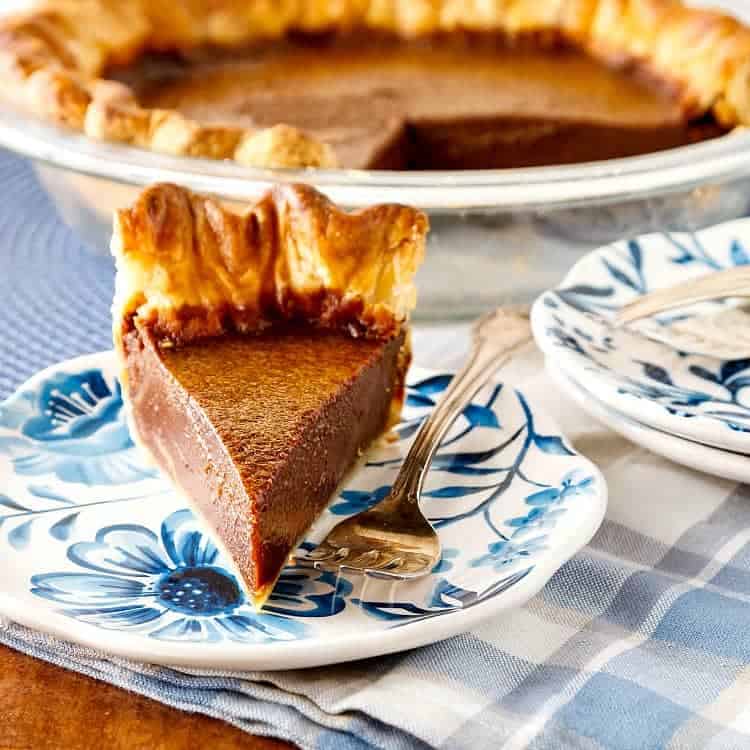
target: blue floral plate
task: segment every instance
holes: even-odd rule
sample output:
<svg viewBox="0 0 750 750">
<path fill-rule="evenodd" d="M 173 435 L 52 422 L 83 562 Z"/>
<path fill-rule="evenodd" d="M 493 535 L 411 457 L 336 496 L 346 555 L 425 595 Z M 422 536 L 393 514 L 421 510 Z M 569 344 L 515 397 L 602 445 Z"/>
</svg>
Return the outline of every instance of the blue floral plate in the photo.
<svg viewBox="0 0 750 750">
<path fill-rule="evenodd" d="M 0 613 L 23 624 L 118 655 L 153 663 L 231 669 L 285 669 L 350 660 L 420 646 L 469 629 L 481 620 L 523 603 L 540 590 L 558 568 L 591 538 L 604 516 L 606 485 L 597 468 L 573 450 L 551 420 L 511 386 L 496 385 L 482 393 L 464 413 L 439 451 L 426 485 L 424 508 L 441 535 L 443 558 L 430 575 L 415 582 L 390 582 L 337 575 L 294 565 L 286 567 L 262 615 L 252 610 L 230 562 L 222 557 L 208 532 L 163 479 L 143 462 L 128 434 L 113 355 L 108 352 L 70 360 L 36 375 L 0 407 Z M 394 442 L 383 442 L 368 454 L 301 546 L 311 550 L 333 524 L 384 496 L 396 473 L 409 442 L 451 376 L 412 371 L 406 409 Z"/>
<path fill-rule="evenodd" d="M 725 310 L 728 303 L 709 303 L 659 317 L 657 323 L 650 322 L 639 329 L 613 329 L 608 321 L 621 306 L 650 291 L 683 282 L 717 270 L 750 263 L 750 220 L 744 219 L 691 234 L 657 234 L 600 248 L 581 258 L 558 287 L 543 294 L 532 308 L 532 325 L 537 342 L 549 360 L 608 407 L 658 430 L 711 446 L 750 455 L 750 359 L 729 360 L 686 353 L 663 341 L 654 340 L 653 326 Z"/>
</svg>

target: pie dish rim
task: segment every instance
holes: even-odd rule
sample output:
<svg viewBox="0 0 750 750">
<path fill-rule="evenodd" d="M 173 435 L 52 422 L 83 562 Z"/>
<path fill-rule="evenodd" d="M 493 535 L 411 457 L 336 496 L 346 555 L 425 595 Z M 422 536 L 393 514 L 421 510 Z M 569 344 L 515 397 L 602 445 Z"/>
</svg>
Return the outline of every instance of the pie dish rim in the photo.
<svg viewBox="0 0 750 750">
<path fill-rule="evenodd" d="M 18 113 L 0 103 L 0 146 L 68 176 L 95 180 L 96 191 L 125 187 L 140 189 L 158 181 L 172 182 L 231 201 L 253 200 L 274 184 L 300 182 L 321 190 L 340 206 L 353 208 L 381 202 L 410 204 L 437 214 L 459 214 L 475 210 L 519 211 L 562 210 L 595 205 L 612 205 L 691 191 L 709 184 L 722 184 L 750 174 L 750 131 L 740 128 L 713 140 L 651 154 L 569 166 L 552 166 L 512 169 L 418 172 L 306 169 L 260 169 L 222 161 L 159 154 L 130 146 L 98 141 Z"/>
</svg>

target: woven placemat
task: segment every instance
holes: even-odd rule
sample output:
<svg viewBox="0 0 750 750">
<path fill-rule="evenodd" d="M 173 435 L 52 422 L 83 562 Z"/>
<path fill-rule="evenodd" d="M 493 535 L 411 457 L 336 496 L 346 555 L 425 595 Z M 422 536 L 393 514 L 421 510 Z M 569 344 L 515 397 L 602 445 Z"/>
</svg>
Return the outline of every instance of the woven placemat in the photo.
<svg viewBox="0 0 750 750">
<path fill-rule="evenodd" d="M 0 399 L 7 397 L 17 385 L 37 371 L 51 364 L 81 354 L 111 347 L 111 324 L 110 309 L 113 290 L 114 264 L 103 248 L 98 256 L 83 245 L 74 232 L 63 223 L 46 193 L 39 183 L 30 164 L 0 149 L 0 183 L 3 187 L 0 208 Z"/>
</svg>

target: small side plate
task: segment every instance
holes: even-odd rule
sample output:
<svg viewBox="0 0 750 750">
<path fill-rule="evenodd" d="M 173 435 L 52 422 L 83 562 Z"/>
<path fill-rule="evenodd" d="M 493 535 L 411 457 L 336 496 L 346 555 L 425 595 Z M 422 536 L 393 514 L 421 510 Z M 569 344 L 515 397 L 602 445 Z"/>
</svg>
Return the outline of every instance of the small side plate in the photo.
<svg viewBox="0 0 750 750">
<path fill-rule="evenodd" d="M 608 321 L 625 304 L 650 291 L 680 283 L 720 269 L 749 263 L 750 220 L 742 219 L 693 234 L 658 234 L 600 248 L 581 258 L 558 287 L 543 294 L 534 304 L 531 316 L 535 339 L 547 358 L 570 375 L 603 404 L 646 425 L 703 444 L 750 455 L 750 359 L 729 360 L 685 353 L 636 330 L 612 328 Z M 726 310 L 724 302 L 691 307 L 689 315 Z M 674 318 L 674 313 L 661 318 L 664 322 Z"/>
<path fill-rule="evenodd" d="M 262 614 L 254 613 L 228 561 L 222 558 L 209 533 L 162 478 L 142 461 L 127 432 L 113 354 L 108 352 L 67 361 L 33 377 L 0 408 L 0 613 L 26 625 L 124 657 L 161 664 L 232 669 L 282 669 L 311 666 L 373 656 L 426 644 L 470 629 L 479 621 L 527 601 L 591 538 L 604 516 L 607 495 L 604 479 L 593 464 L 574 452 L 553 422 L 512 386 L 496 385 L 483 392 L 465 412 L 442 446 L 426 484 L 425 510 L 440 532 L 444 557 L 430 575 L 418 581 L 394 583 L 346 576 L 288 565 Z M 396 474 L 408 443 L 450 379 L 449 375 L 412 370 L 403 422 L 396 429 L 397 441 L 376 446 L 354 472 L 301 547 L 310 551 L 333 523 L 382 497 Z"/>
</svg>

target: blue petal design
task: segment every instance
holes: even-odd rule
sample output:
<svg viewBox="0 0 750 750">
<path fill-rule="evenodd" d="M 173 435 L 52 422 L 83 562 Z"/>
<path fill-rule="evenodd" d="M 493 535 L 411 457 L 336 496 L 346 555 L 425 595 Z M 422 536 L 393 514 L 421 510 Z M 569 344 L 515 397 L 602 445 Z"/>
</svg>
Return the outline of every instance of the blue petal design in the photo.
<svg viewBox="0 0 750 750">
<path fill-rule="evenodd" d="M 547 505 L 559 499 L 560 495 L 560 490 L 557 488 L 548 488 L 535 493 L 534 493 L 526 498 L 526 503 L 530 505 Z"/>
<path fill-rule="evenodd" d="M 29 484 L 27 486 L 28 492 L 36 497 L 62 504 L 75 505 L 75 502 L 71 499 L 62 495 L 48 487 L 44 485 Z"/>
<path fill-rule="evenodd" d="M 280 616 L 265 613 L 261 615 L 233 615 L 216 619 L 217 625 L 225 629 L 230 639 L 238 641 L 250 642 L 290 641 L 298 639 L 304 635 L 307 629 L 304 623 Z"/>
<path fill-rule="evenodd" d="M 537 448 L 548 454 L 572 456 L 576 454 L 565 445 L 563 439 L 559 436 L 549 436 L 535 435 L 533 439 Z"/>
<path fill-rule="evenodd" d="M 739 266 L 750 265 L 750 254 L 736 238 L 732 243 L 730 253 L 731 261 L 734 266 Z"/>
<path fill-rule="evenodd" d="M 634 266 L 635 268 L 640 270 L 642 267 L 642 263 L 643 257 L 641 245 L 637 240 L 629 240 L 627 243 L 628 250 Z"/>
<path fill-rule="evenodd" d="M 464 485 L 460 486 L 447 486 L 422 493 L 426 497 L 442 499 L 452 499 L 466 496 L 493 489 L 493 487 L 479 486 L 469 486 Z"/>
<path fill-rule="evenodd" d="M 185 617 L 176 620 L 160 628 L 149 633 L 150 637 L 161 640 L 170 641 L 205 642 L 211 643 L 220 641 L 222 637 L 212 620 Z"/>
<path fill-rule="evenodd" d="M 452 379 L 452 375 L 446 374 L 435 375 L 410 386 L 409 387 L 423 395 L 436 395 L 442 393 L 447 387 Z"/>
<path fill-rule="evenodd" d="M 37 413 L 23 425 L 22 432 L 32 439 L 53 441 L 77 439 L 84 439 L 93 435 L 105 424 L 116 421 L 122 402 L 119 384 L 116 384 L 114 394 L 105 380 L 100 370 L 89 370 L 81 373 L 69 374 L 61 373 L 54 375 L 42 385 L 38 392 Z"/>
<path fill-rule="evenodd" d="M 68 551 L 68 558 L 75 564 L 94 571 L 118 575 L 141 577 L 158 575 L 167 572 L 170 567 L 159 546 L 158 537 L 151 531 L 143 526 L 128 524 L 120 524 L 103 528 L 97 533 L 95 542 L 80 542 L 71 546 Z"/>
<path fill-rule="evenodd" d="M 28 507 L 22 505 L 12 499 L 6 495 L 0 494 L 0 506 L 7 508 L 11 510 L 20 511 L 29 511 Z"/>
<path fill-rule="evenodd" d="M 69 539 L 74 525 L 79 515 L 77 511 L 64 517 L 52 525 L 49 530 L 50 535 L 57 540 L 62 541 Z"/>
<path fill-rule="evenodd" d="M 641 291 L 638 283 L 632 279 L 623 271 L 609 262 L 606 258 L 602 258 L 602 262 L 612 277 L 621 284 L 637 292 Z"/>
<path fill-rule="evenodd" d="M 613 304 L 603 301 L 614 296 L 614 288 L 610 286 L 598 287 L 587 285 L 575 285 L 562 289 L 556 290 L 555 294 L 569 306 L 579 311 L 586 312 L 600 310 L 609 310 L 613 309 Z"/>
<path fill-rule="evenodd" d="M 293 640 L 303 636 L 306 630 L 299 618 L 332 616 L 343 610 L 353 585 L 328 572 L 305 569 L 285 569 L 266 609 L 261 615 L 250 610 L 238 583 L 229 572 L 213 563 L 218 554 L 214 545 L 199 532 L 193 515 L 186 509 L 171 514 L 162 522 L 162 541 L 170 550 L 168 554 L 159 547 L 159 538 L 145 527 L 124 524 L 105 527 L 97 533 L 94 542 L 79 542 L 68 548 L 68 557 L 74 563 L 92 572 L 57 572 L 34 575 L 31 580 L 31 593 L 64 605 L 63 614 L 96 626 L 114 629 L 132 627 L 142 630 L 151 623 L 159 621 L 159 626 L 147 632 L 150 637 L 165 640 L 215 642 L 225 639 L 255 643 Z M 63 536 L 74 512 L 58 523 L 57 536 Z"/>
<path fill-rule="evenodd" d="M 709 382 L 716 383 L 721 383 L 720 379 L 718 376 L 702 366 L 698 365 L 691 365 L 688 370 L 694 375 Z"/>
<path fill-rule="evenodd" d="M 406 403 L 407 406 L 418 408 L 431 407 L 435 404 L 434 400 L 428 396 L 418 393 L 411 392 L 407 394 Z"/>
<path fill-rule="evenodd" d="M 649 378 L 665 385 L 673 385 L 672 381 L 667 370 L 660 366 L 645 362 L 642 363 L 644 374 Z"/>
<path fill-rule="evenodd" d="M 330 617 L 343 610 L 346 605 L 346 600 L 352 592 L 353 587 L 350 581 L 331 572 L 299 567 L 287 567 L 282 573 L 264 609 L 264 613 L 302 617 Z"/>
<path fill-rule="evenodd" d="M 93 607 L 99 605 L 132 603 L 137 605 L 150 592 L 142 581 L 100 574 L 59 572 L 34 575 L 31 579 L 32 593 L 49 600 L 65 604 Z M 156 594 L 152 591 L 151 595 L 155 598 Z"/>
<path fill-rule="evenodd" d="M 188 509 L 183 509 L 172 514 L 162 523 L 161 534 L 163 545 L 172 562 L 176 565 L 197 566 L 214 564 L 218 557 L 218 550 L 211 539 L 203 535 L 194 514 Z"/>
<path fill-rule="evenodd" d="M 603 298 L 606 297 L 610 297 L 614 295 L 614 290 L 611 286 L 603 287 L 592 286 L 592 285 L 579 284 L 556 290 L 557 294 L 562 296 L 562 292 L 568 295 L 574 295 Z"/>
<path fill-rule="evenodd" d="M 217 642 L 227 638 L 232 641 L 248 643 L 258 643 L 292 641 L 302 637 L 306 629 L 304 624 L 282 617 L 264 614 L 260 615 L 238 614 L 208 619 L 180 618 L 150 633 L 151 638 L 170 641 L 204 642 L 208 643 Z"/>
<path fill-rule="evenodd" d="M 32 525 L 34 519 L 30 519 L 16 526 L 8 535 L 8 541 L 13 548 L 17 550 L 24 548 L 29 544 L 30 540 Z"/>
<path fill-rule="evenodd" d="M 116 607 L 94 608 L 73 608 L 64 610 L 64 614 L 83 622 L 96 625 L 103 628 L 119 630 L 123 628 L 132 627 L 136 628 L 159 619 L 163 614 L 163 610 L 152 607 L 135 604 Z"/>
<path fill-rule="evenodd" d="M 478 426 L 499 429 L 501 426 L 498 420 L 496 412 L 489 408 L 475 404 L 471 404 L 462 412 L 472 426 Z"/>
</svg>

